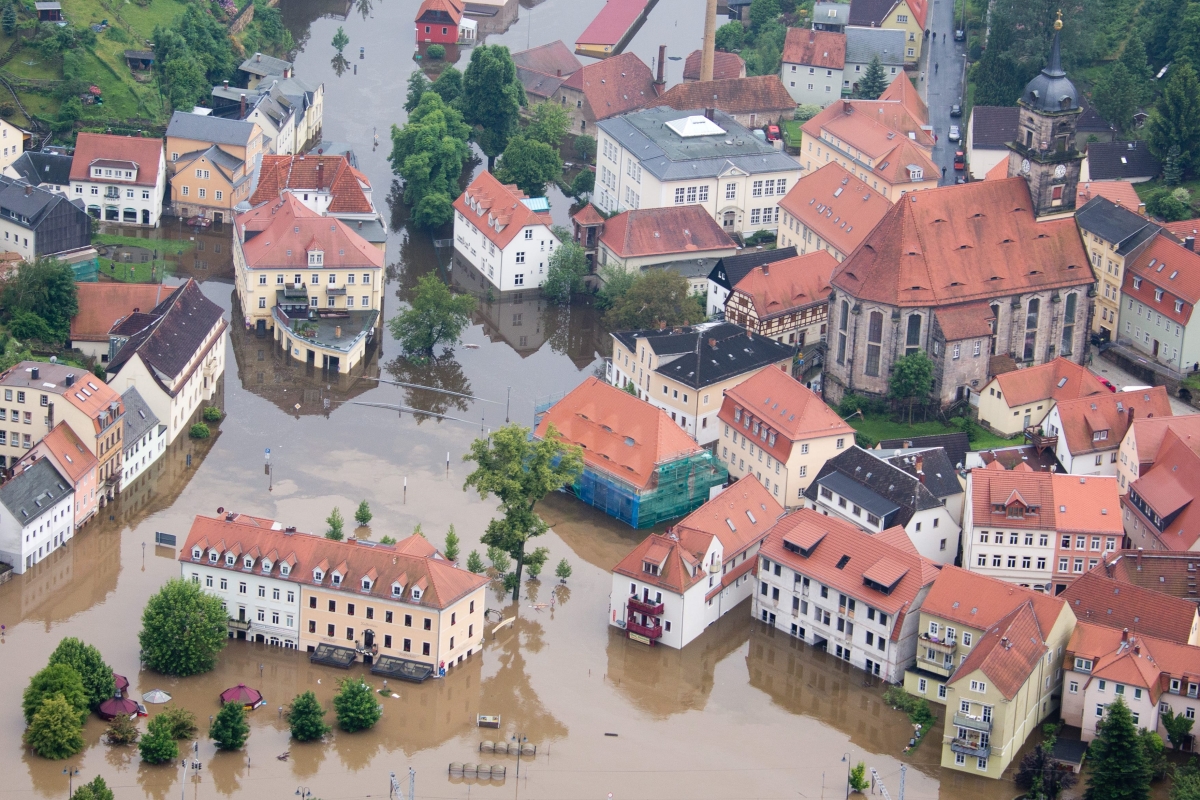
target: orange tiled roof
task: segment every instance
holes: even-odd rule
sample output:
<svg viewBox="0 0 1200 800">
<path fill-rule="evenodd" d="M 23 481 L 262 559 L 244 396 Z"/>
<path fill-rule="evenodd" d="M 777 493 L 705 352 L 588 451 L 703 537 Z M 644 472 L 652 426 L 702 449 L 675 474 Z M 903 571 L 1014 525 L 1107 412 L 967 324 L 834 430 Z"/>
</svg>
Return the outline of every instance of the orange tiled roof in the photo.
<svg viewBox="0 0 1200 800">
<path fill-rule="evenodd" d="M 1060 532 L 1081 532 L 1113 535 L 1123 533 L 1120 509 L 1120 492 L 1116 476 L 1083 476 L 1058 473 L 1050 475 L 1053 491 L 1053 512 L 1056 529 Z"/>
<path fill-rule="evenodd" d="M 973 524 L 977 526 L 1000 525 L 1006 524 L 1008 506 L 1013 505 L 1023 506 L 1020 528 L 1027 529 L 1055 530 L 1055 505 L 1054 486 L 1049 473 L 1034 472 L 1028 468 L 1024 469 L 1005 470 L 1000 462 L 994 461 L 988 467 L 971 471 L 970 475 Z M 1004 506 L 1005 510 L 998 512 L 994 509 L 998 505 Z"/>
<path fill-rule="evenodd" d="M 713 80 L 720 80 L 744 77 L 746 69 L 744 60 L 736 54 L 720 51 L 714 51 L 714 59 Z M 701 50 L 693 50 L 686 58 L 684 64 L 683 81 L 699 80 L 701 65 Z"/>
<path fill-rule="evenodd" d="M 582 225 L 601 225 L 605 223 L 605 218 L 589 201 L 586 205 L 572 216 L 572 220 Z"/>
<path fill-rule="evenodd" d="M 900 103 L 914 120 L 923 125 L 928 125 L 928 108 L 910 79 L 906 80 L 893 80 L 878 99 L 882 101 L 895 101 Z"/>
<path fill-rule="evenodd" d="M 1090 370 L 1063 357 L 1059 357 L 1044 364 L 1004 373 L 994 379 L 1005 400 L 1010 407 L 1027 404 L 1035 401 L 1052 399 L 1056 402 L 1076 399 L 1106 392 L 1106 388 Z"/>
<path fill-rule="evenodd" d="M 1051 629 L 1040 626 L 1032 601 L 1025 600 L 986 630 L 950 679 L 951 683 L 979 671 L 986 675 L 1007 700 L 1012 700 L 1029 679 L 1034 667 L 1049 648 L 1045 640 L 1046 633 Z"/>
<path fill-rule="evenodd" d="M 71 319 L 70 337 L 73 342 L 108 342 L 110 331 L 115 324 L 135 312 L 148 312 L 164 299 L 171 289 L 160 284 L 136 284 L 116 282 L 103 283 L 77 283 L 78 313 Z"/>
<path fill-rule="evenodd" d="M 1188 414 L 1175 417 L 1135 418 L 1132 426 L 1134 446 L 1138 464 L 1141 470 L 1138 474 L 1143 474 L 1156 462 L 1164 437 L 1168 430 L 1173 430 L 1194 451 L 1200 454 L 1200 414 Z"/>
<path fill-rule="evenodd" d="M 782 54 L 782 62 L 786 63 L 841 70 L 845 67 L 846 35 L 842 33 L 792 27 L 788 28 Z"/>
<path fill-rule="evenodd" d="M 1003 180 L 1008 178 L 1008 159 L 1003 159 L 999 162 L 985 174 L 985 181 L 991 181 Z"/>
<path fill-rule="evenodd" d="M 1123 499 L 1123 506 L 1128 512 L 1141 517 L 1148 530 L 1168 549 L 1178 551 L 1191 550 L 1200 536 L 1200 507 L 1194 502 L 1200 495 L 1200 456 L 1195 443 L 1186 439 L 1186 433 L 1167 430 L 1162 439 L 1153 467 L 1140 473 L 1140 477 L 1130 483 L 1129 492 Z M 1151 520 L 1132 502 L 1135 497 L 1140 498 L 1160 520 L 1170 520 L 1161 532 L 1156 531 Z"/>
<path fill-rule="evenodd" d="M 631 51 L 598 62 L 586 65 L 564 81 L 563 86 L 583 93 L 595 119 L 599 120 L 642 108 L 659 95 L 651 70 Z"/>
<path fill-rule="evenodd" d="M 552 424 L 562 441 L 582 446 L 584 462 L 590 468 L 613 475 L 642 489 L 648 488 L 655 475 L 656 464 L 698 453 L 702 450 L 665 412 L 594 377 L 590 377 L 547 410 L 535 434 L 543 439 Z"/>
<path fill-rule="evenodd" d="M 430 18 L 434 21 L 440 21 L 440 14 L 444 14 L 456 25 L 460 23 L 463 13 L 463 5 L 457 0 L 423 0 L 416 17 L 417 22 L 423 21 L 426 14 L 431 12 L 438 16 Z"/>
<path fill-rule="evenodd" d="M 1189 641 L 1197 612 L 1196 603 L 1110 579 L 1096 572 L 1088 572 L 1076 579 L 1059 597 L 1068 604 L 1079 621 L 1156 637 L 1183 644 Z"/>
<path fill-rule="evenodd" d="M 746 475 L 677 523 L 670 529 L 691 552 L 702 557 L 714 537 L 720 541 L 726 562 L 762 539 L 768 530 L 783 513 L 784 509 L 755 477 Z"/>
<path fill-rule="evenodd" d="M 1054 597 L 1029 590 L 988 576 L 947 565 L 942 570 L 923 603 L 922 611 L 937 617 L 979 629 L 990 628 L 1024 603 L 1030 603 L 1041 631 L 1050 631 L 1065 605 L 1062 597 Z"/>
<path fill-rule="evenodd" d="M 939 308 L 934 312 L 944 339 L 948 342 L 958 341 L 974 337 L 979 338 L 989 337 L 992 332 L 991 324 L 996 319 L 988 303 L 979 302 Z"/>
<path fill-rule="evenodd" d="M 1076 457 L 1084 453 L 1118 447 L 1133 419 L 1141 417 L 1169 417 L 1173 414 L 1165 387 L 1158 386 L 1150 389 L 1115 393 L 1105 392 L 1081 398 L 1059 400 L 1056 407 L 1062 424 L 1062 434 L 1065 438 L 1070 453 Z M 1095 441 L 1094 433 L 1105 430 L 1109 431 L 1105 439 Z"/>
<path fill-rule="evenodd" d="M 1188 219 L 1188 220 L 1166 223 L 1160 223 L 1161 227 L 1168 231 L 1178 239 L 1182 243 L 1188 237 L 1200 238 L 1200 219 Z"/>
<path fill-rule="evenodd" d="M 454 202 L 455 209 L 465 217 L 495 245 L 502 248 L 512 241 L 524 227 L 532 225 L 551 225 L 550 214 L 537 214 L 521 202 L 527 196 L 514 185 L 503 185 L 487 170 L 480 173 Z"/>
<path fill-rule="evenodd" d="M 79 437 L 71 428 L 66 421 L 61 421 L 45 436 L 40 444 L 45 446 L 52 454 L 59 469 L 73 484 L 78 484 L 81 479 L 97 467 L 98 460 L 87 448 Z"/>
<path fill-rule="evenodd" d="M 157 183 L 164 145 L 162 139 L 81 132 L 77 135 L 70 176 L 72 182 L 89 180 L 90 164 L 99 159 L 135 162 L 138 167 L 136 177 L 130 184 L 154 187 Z"/>
<path fill-rule="evenodd" d="M 1056 288 L 1091 286 L 1095 279 L 1073 219 L 1067 218 L 1039 222 L 1034 218 L 1028 186 L 1023 178 L 972 183 L 909 193 L 892 207 L 859 248 L 840 264 L 832 279 L 833 285 L 855 298 L 900 306 L 934 306 Z"/>
<path fill-rule="evenodd" d="M 1076 208 L 1080 208 L 1094 197 L 1100 196 L 1105 198 L 1117 205 L 1143 215 L 1145 211 L 1145 203 L 1141 201 L 1130 181 L 1115 180 L 1113 181 L 1093 181 L 1081 182 L 1077 188 Z M 1007 159 L 1003 162 L 1007 164 Z"/>
<path fill-rule="evenodd" d="M 727 391 L 718 417 L 728 425 L 742 425 L 742 419 L 734 420 L 736 408 L 767 426 L 768 431 L 778 433 L 773 445 L 769 439 L 758 441 L 777 461 L 787 463 L 793 443 L 819 437 L 839 435 L 853 436 L 854 432 L 820 397 L 784 371 L 765 368 Z"/>
<path fill-rule="evenodd" d="M 111 386 L 85 370 L 59 363 L 53 364 L 38 362 L 21 362 L 0 375 L 0 384 L 7 386 L 19 386 L 49 391 L 59 395 L 93 421 L 93 431 L 83 431 L 84 436 L 99 434 L 104 427 L 100 419 L 109 414 L 109 408 L 115 404 L 117 408 L 114 418 L 119 418 L 124 412 L 123 400 Z M 39 368 L 39 379 L 33 379 L 30 369 Z M 66 377 L 74 375 L 74 385 L 66 386 Z"/>
<path fill-rule="evenodd" d="M 694 110 L 699 108 L 714 107 L 732 115 L 755 113 L 771 115 L 774 122 L 774 115 L 794 111 L 796 105 L 777 74 L 702 82 L 696 81 L 677 84 L 657 98 L 655 105 L 666 106 L 679 110 Z"/>
<path fill-rule="evenodd" d="M 805 174 L 778 203 L 786 212 L 800 221 L 820 238 L 831 245 L 843 255 L 848 255 L 864 240 L 884 216 L 891 204 L 889 200 L 835 162 L 831 162 Z"/>
<path fill-rule="evenodd" d="M 1200 255 L 1180 245 L 1172 235 L 1160 233 L 1127 264 L 1122 290 L 1123 294 L 1135 299 L 1178 324 L 1186 326 L 1196 304 L 1200 302 Z M 1139 279 L 1139 288 L 1134 287 L 1134 278 Z M 1176 301 L 1182 301 L 1180 310 L 1176 310 Z M 1158 299 L 1157 290 L 1162 290 L 1162 298 Z"/>
<path fill-rule="evenodd" d="M 802 131 L 814 138 L 821 138 L 821 130 L 827 130 L 843 141 L 871 156 L 882 156 L 891 150 L 888 143 L 900 138 L 907 138 L 929 153 L 934 145 L 932 134 L 923 127 L 928 123 L 913 112 L 913 103 L 881 98 L 877 100 L 863 100 L 845 99 L 833 102 L 820 113 L 803 124 Z M 886 135 L 890 133 L 894 135 L 890 140 Z"/>
<path fill-rule="evenodd" d="M 833 256 L 826 250 L 819 250 L 808 254 L 796 256 L 773 263 L 755 267 L 734 286 L 733 292 L 747 296 L 751 301 L 760 320 L 791 312 L 798 308 L 828 301 L 831 290 L 830 279 L 837 263 Z"/>
<path fill-rule="evenodd" d="M 734 250 L 737 246 L 702 205 L 690 205 L 628 210 L 605 220 L 600 241 L 620 258 L 630 258 L 685 254 L 702 258 L 706 252 L 721 250 Z"/>
<path fill-rule="evenodd" d="M 328 191 L 332 197 L 328 210 L 331 213 L 370 213 L 372 208 L 363 188 L 370 189 L 370 183 L 366 176 L 352 167 L 343 155 L 309 155 L 296 156 L 280 155 L 264 155 L 258 185 L 249 202 L 251 206 L 278 199 L 283 191 Z"/>
<path fill-rule="evenodd" d="M 677 594 L 683 594 L 691 587 L 700 582 L 707 574 L 700 558 L 689 552 L 678 539 L 669 534 L 652 534 L 640 543 L 614 567 L 613 571 Z M 658 574 L 647 571 L 642 566 L 647 562 L 658 566 Z"/>
<path fill-rule="evenodd" d="M 1081 620 L 1077 624 L 1067 648 L 1067 664 L 1073 664 L 1076 657 L 1093 660 L 1091 676 L 1149 689 L 1151 702 L 1157 702 L 1163 691 L 1169 690 L 1169 678 L 1179 678 L 1184 686 L 1200 679 L 1200 647 L 1147 635 L 1133 635 L 1115 628 L 1098 625 Z"/>
<path fill-rule="evenodd" d="M 257 233 L 241 243 L 248 268 L 270 268 L 308 270 L 308 250 L 322 250 L 324 268 L 369 267 L 383 268 L 383 254 L 344 223 L 334 217 L 325 217 L 306 207 L 290 193 L 284 193 L 281 199 L 260 205 L 236 217 L 237 234 L 242 237 L 248 231 Z"/>
<path fill-rule="evenodd" d="M 1122 550 L 1094 569 L 1115 580 L 1138 585 L 1144 588 L 1182 598 L 1195 600 L 1199 596 L 1196 581 L 1197 570 L 1200 566 L 1200 554 L 1189 552 L 1175 552 Z"/>
</svg>

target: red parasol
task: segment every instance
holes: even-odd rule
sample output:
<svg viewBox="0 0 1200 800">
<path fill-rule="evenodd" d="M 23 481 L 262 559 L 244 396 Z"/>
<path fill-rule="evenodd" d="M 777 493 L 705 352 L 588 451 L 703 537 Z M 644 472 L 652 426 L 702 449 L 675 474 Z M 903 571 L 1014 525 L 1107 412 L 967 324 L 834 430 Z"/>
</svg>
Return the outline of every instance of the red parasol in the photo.
<svg viewBox="0 0 1200 800">
<path fill-rule="evenodd" d="M 114 697 L 102 702 L 99 707 L 98 712 L 103 719 L 110 720 L 122 715 L 127 716 L 138 713 L 138 704 L 131 699 L 119 697 Z"/>
<path fill-rule="evenodd" d="M 243 684 L 238 684 L 237 686 L 228 689 L 221 693 L 220 698 L 222 704 L 236 703 L 240 703 L 247 706 L 256 706 L 261 703 L 263 699 L 260 692 Z"/>
<path fill-rule="evenodd" d="M 115 691 L 122 694 L 129 688 L 129 682 L 127 678 L 114 672 L 113 675 L 115 683 Z"/>
</svg>

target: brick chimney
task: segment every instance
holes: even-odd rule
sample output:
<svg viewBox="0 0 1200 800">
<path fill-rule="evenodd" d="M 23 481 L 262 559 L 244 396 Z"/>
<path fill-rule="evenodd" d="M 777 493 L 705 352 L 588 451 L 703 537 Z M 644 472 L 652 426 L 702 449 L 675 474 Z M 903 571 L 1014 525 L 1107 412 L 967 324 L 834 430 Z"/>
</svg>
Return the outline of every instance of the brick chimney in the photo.
<svg viewBox="0 0 1200 800">
<path fill-rule="evenodd" d="M 245 93 L 240 94 L 240 107 L 239 120 L 245 117 L 246 110 L 246 106 L 247 98 Z"/>
<path fill-rule="evenodd" d="M 1131 405 L 1127 410 L 1127 429 L 1131 426 L 1134 420 L 1135 416 L 1135 408 Z"/>
<path fill-rule="evenodd" d="M 1129 638 L 1129 632 L 1128 628 L 1123 628 L 1121 635 L 1121 642 L 1127 642 Z"/>
<path fill-rule="evenodd" d="M 659 47 L 657 70 L 657 78 L 656 83 L 660 86 L 665 86 L 665 73 L 666 45 L 661 43 Z"/>
<path fill-rule="evenodd" d="M 851 114 L 852 106 L 849 100 L 843 100 L 843 112 L 846 114 Z"/>
<path fill-rule="evenodd" d="M 762 265 L 762 269 L 764 276 L 769 276 L 769 271 L 770 267 L 769 263 Z"/>
</svg>

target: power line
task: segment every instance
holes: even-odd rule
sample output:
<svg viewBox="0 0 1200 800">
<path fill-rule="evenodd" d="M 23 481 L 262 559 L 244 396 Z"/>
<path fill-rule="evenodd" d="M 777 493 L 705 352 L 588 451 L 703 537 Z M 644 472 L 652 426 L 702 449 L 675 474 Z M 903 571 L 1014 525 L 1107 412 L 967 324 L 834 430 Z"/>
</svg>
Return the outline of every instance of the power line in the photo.
<svg viewBox="0 0 1200 800">
<path fill-rule="evenodd" d="M 478 401 L 502 405 L 499 401 L 495 401 L 468 394 L 456 392 L 435 387 L 397 381 L 380 378 L 367 377 L 368 379 L 403 387 L 427 390 Z"/>
</svg>

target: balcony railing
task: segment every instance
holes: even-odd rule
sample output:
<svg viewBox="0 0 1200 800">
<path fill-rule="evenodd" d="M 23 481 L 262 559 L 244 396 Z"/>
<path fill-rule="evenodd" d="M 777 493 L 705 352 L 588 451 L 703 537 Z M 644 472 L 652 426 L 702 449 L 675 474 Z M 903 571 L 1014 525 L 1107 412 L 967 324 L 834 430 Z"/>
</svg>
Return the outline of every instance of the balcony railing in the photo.
<svg viewBox="0 0 1200 800">
<path fill-rule="evenodd" d="M 248 631 L 251 626 L 251 622 L 248 620 L 240 620 L 231 618 L 226 622 L 230 631 Z"/>
<path fill-rule="evenodd" d="M 978 742 L 973 742 L 956 738 L 951 741 L 950 746 L 952 751 L 958 753 L 962 753 L 966 755 L 984 758 L 990 756 L 990 747 Z"/>
<path fill-rule="evenodd" d="M 328 286 L 325 293 L 329 296 L 345 296 L 347 293 L 347 287 L 343 286 L 339 287 L 333 286 Z"/>
<path fill-rule="evenodd" d="M 957 727 L 973 730 L 986 733 L 990 733 L 992 729 L 992 721 L 960 713 L 956 713 L 953 718 L 953 724 Z"/>
<path fill-rule="evenodd" d="M 938 652 L 945 654 L 952 655 L 956 652 L 957 644 L 957 640 L 953 639 L 940 639 L 935 637 L 931 637 L 928 633 L 922 633 L 920 637 L 919 645 L 931 648 Z"/>
<path fill-rule="evenodd" d="M 656 616 L 662 616 L 664 609 L 663 603 L 655 603 L 632 596 L 628 599 L 628 606 L 630 610 L 649 615 Z"/>
<path fill-rule="evenodd" d="M 948 664 L 943 660 L 933 660 L 926 658 L 922 650 L 917 657 L 918 666 L 923 669 L 948 678 L 954 670 L 953 662 Z"/>
<path fill-rule="evenodd" d="M 650 639 L 657 639 L 661 637 L 662 633 L 662 629 L 661 625 L 649 626 L 642 625 L 632 621 L 627 621 L 626 628 L 628 632 L 641 635 Z"/>
<path fill-rule="evenodd" d="M 1047 450 L 1055 450 L 1056 448 L 1058 437 L 1054 436 L 1046 435 L 1041 427 L 1037 426 L 1031 426 L 1024 429 L 1024 435 L 1027 444 L 1035 447 L 1040 452 Z"/>
</svg>

